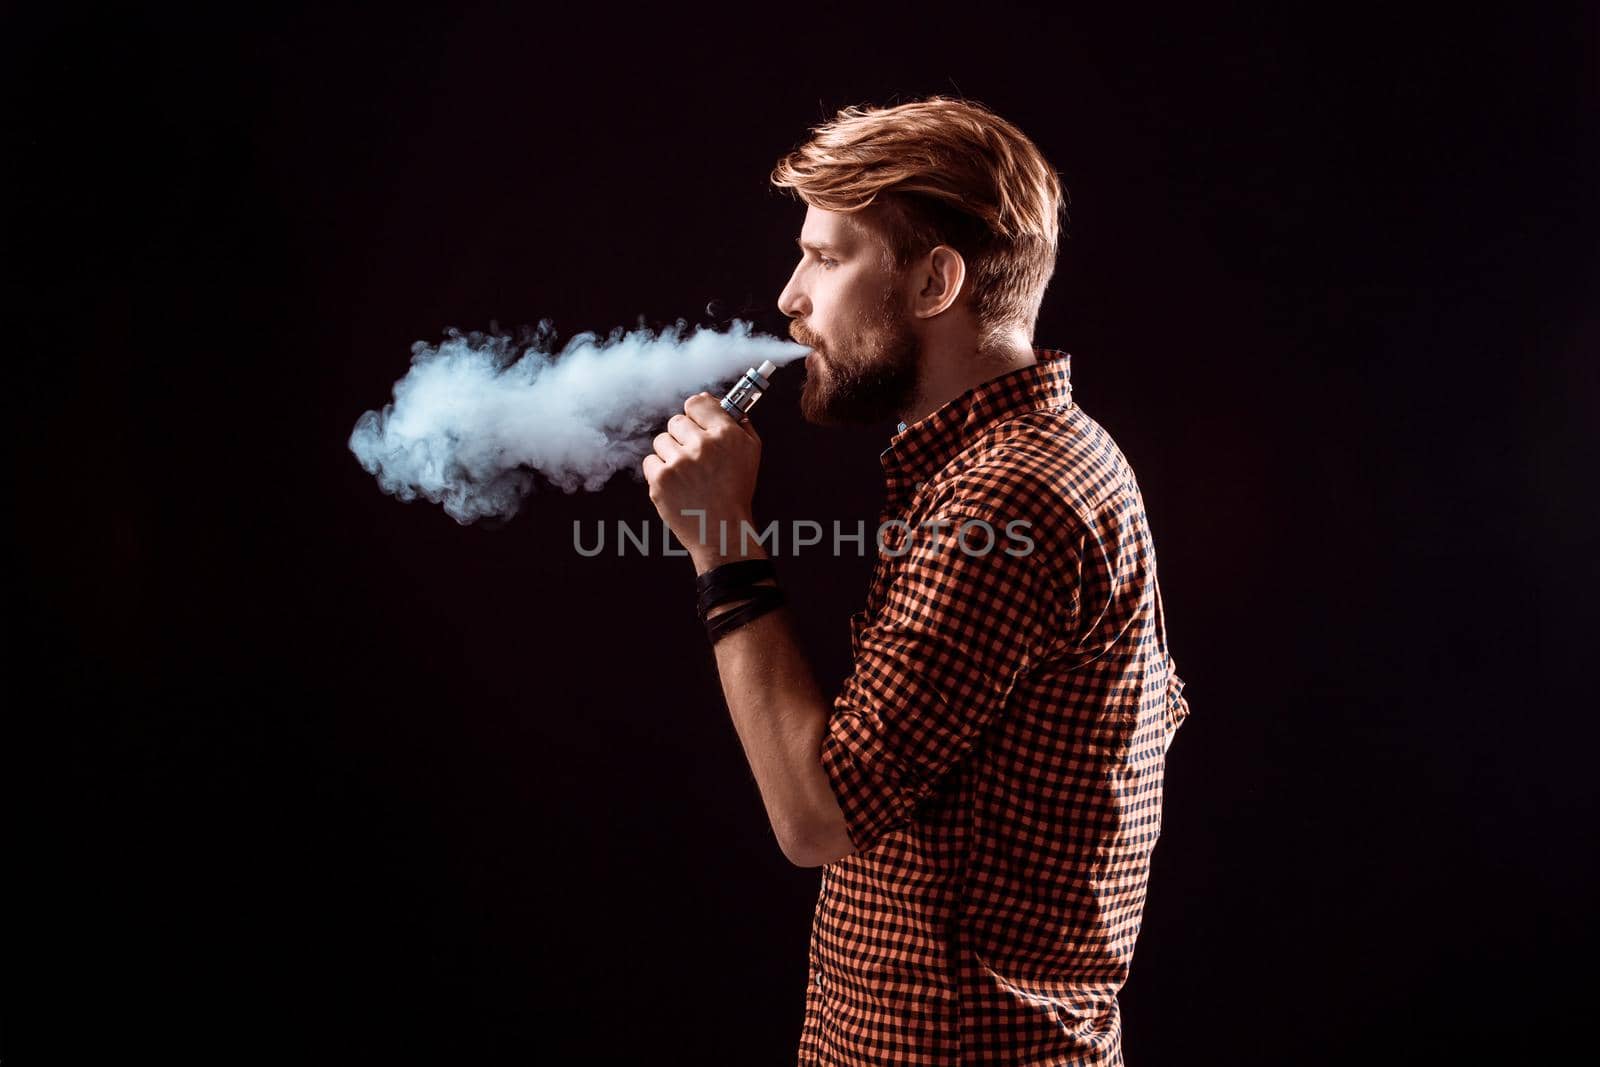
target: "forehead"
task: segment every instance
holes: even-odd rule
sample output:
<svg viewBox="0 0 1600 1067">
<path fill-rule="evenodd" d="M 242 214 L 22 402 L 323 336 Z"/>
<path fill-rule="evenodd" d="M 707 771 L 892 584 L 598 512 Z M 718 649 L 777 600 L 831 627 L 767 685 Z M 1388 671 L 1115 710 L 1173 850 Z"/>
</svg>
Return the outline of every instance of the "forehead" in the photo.
<svg viewBox="0 0 1600 1067">
<path fill-rule="evenodd" d="M 799 239 L 801 245 L 824 246 L 840 249 L 853 247 L 865 242 L 868 235 L 861 223 L 850 214 L 825 210 L 809 204 Z"/>
</svg>

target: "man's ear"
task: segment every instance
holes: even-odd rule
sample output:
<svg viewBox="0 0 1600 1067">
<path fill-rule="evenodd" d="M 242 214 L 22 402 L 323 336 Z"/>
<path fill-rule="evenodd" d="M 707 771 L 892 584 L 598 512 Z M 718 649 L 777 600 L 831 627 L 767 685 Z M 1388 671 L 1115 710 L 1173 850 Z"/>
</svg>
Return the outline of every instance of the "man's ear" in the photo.
<svg viewBox="0 0 1600 1067">
<path fill-rule="evenodd" d="M 956 250 L 947 245 L 939 245 L 929 252 L 918 265 L 915 276 L 918 288 L 913 298 L 913 314 L 919 318 L 932 318 L 943 312 L 955 303 L 963 289 L 966 270 L 964 259 Z"/>
</svg>

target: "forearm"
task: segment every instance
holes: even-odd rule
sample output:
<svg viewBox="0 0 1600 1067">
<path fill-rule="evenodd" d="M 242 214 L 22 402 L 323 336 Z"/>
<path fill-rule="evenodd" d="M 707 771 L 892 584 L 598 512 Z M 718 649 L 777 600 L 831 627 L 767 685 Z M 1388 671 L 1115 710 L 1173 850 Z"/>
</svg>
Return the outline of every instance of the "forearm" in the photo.
<svg viewBox="0 0 1600 1067">
<path fill-rule="evenodd" d="M 814 829 L 830 807 L 836 811 L 838 806 L 821 765 L 821 747 L 831 705 L 821 693 L 811 666 L 801 650 L 788 608 L 779 606 L 720 638 L 715 647 L 715 658 L 729 712 L 757 782 L 775 835 L 788 858 L 799 864 L 807 854 Z M 713 616 L 738 605 L 712 611 Z"/>
</svg>

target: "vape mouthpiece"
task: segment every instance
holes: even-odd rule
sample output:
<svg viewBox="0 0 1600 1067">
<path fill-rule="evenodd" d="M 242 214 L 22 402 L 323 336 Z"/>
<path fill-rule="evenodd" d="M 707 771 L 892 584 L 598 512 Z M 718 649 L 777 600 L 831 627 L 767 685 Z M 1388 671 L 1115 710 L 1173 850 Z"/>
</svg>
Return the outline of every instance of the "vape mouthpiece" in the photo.
<svg viewBox="0 0 1600 1067">
<path fill-rule="evenodd" d="M 722 406 L 734 419 L 742 421 L 747 418 L 748 413 L 766 390 L 770 388 L 769 376 L 778 368 L 771 360 L 762 361 L 759 368 L 749 368 L 734 385 L 720 402 Z"/>
</svg>

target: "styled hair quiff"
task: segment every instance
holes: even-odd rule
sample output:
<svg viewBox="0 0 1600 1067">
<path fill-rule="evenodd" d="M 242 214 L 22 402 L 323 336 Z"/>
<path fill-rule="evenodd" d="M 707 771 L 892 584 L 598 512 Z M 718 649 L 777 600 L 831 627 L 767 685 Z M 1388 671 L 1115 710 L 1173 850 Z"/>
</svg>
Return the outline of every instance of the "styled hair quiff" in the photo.
<svg viewBox="0 0 1600 1067">
<path fill-rule="evenodd" d="M 979 352 L 987 351 L 1007 332 L 1019 328 L 1031 339 L 1044 293 L 1055 268 L 1060 220 L 1067 197 L 1058 177 L 1037 148 L 1021 131 L 980 104 L 937 95 L 891 107 L 845 107 L 833 120 L 813 128 L 811 139 L 778 161 L 770 177 L 775 187 L 791 189 L 803 202 L 823 210 L 851 214 L 884 239 L 897 271 L 942 243 L 960 252 L 968 268 L 966 281 L 979 327 Z"/>
</svg>

